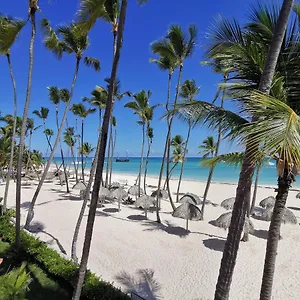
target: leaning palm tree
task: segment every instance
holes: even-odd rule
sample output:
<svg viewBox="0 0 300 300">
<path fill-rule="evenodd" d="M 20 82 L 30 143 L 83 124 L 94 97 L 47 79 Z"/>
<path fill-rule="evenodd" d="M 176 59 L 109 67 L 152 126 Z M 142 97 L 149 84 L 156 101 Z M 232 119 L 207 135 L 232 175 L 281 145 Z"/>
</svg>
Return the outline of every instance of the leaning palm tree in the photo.
<svg viewBox="0 0 300 300">
<path fill-rule="evenodd" d="M 125 108 L 126 107 L 130 109 L 139 117 L 139 121 L 137 123 L 142 126 L 142 141 L 141 154 L 139 172 L 138 179 L 139 195 L 138 195 L 140 198 L 141 182 L 142 171 L 143 165 L 144 153 L 145 135 L 145 131 L 147 119 L 147 114 L 149 111 L 149 109 L 155 110 L 153 109 L 158 106 L 156 105 L 150 107 L 149 104 L 149 99 L 151 95 L 152 94 L 150 90 L 147 91 L 143 90 L 142 91 L 138 93 L 133 95 L 134 101 L 129 102 L 125 104 Z"/>
<path fill-rule="evenodd" d="M 96 110 L 97 109 L 93 108 L 88 109 L 81 103 L 77 104 L 73 104 L 70 110 L 75 114 L 73 115 L 79 116 L 81 119 L 81 148 L 82 148 L 84 141 L 84 122 L 87 116 L 95 112 Z M 82 175 L 82 179 L 83 183 L 85 183 L 84 168 L 84 155 L 82 151 L 81 150 L 81 154 Z"/>
<path fill-rule="evenodd" d="M 76 286 L 73 295 L 72 300 L 80 300 L 81 292 L 86 272 L 91 242 L 94 223 L 97 206 L 99 192 L 100 190 L 100 185 L 102 181 L 102 176 L 106 149 L 107 137 L 113 99 L 114 90 L 116 82 L 116 78 L 121 50 L 123 41 L 123 37 L 126 14 L 128 0 L 122 0 L 119 19 L 119 24 L 117 34 L 116 52 L 114 56 L 110 78 L 110 85 L 108 93 L 108 98 L 103 123 L 101 134 L 101 139 L 99 136 L 99 152 L 96 171 L 95 177 L 90 208 L 88 217 L 84 244 L 83 246 L 82 257 L 79 270 L 79 274 Z M 140 3 L 147 1 L 145 0 L 139 0 Z M 91 11 L 95 13 L 95 8 Z"/>
<path fill-rule="evenodd" d="M 197 35 L 197 30 L 195 26 L 189 26 L 189 36 L 187 37 L 180 26 L 176 25 L 172 25 L 169 30 L 166 38 L 160 41 L 153 42 L 151 46 L 152 52 L 158 55 L 162 58 L 166 58 L 171 61 L 173 66 L 179 66 L 179 72 L 174 103 L 172 104 L 176 105 L 178 100 L 180 85 L 183 69 L 185 59 L 192 55 L 195 47 Z M 168 118 L 168 130 L 166 138 L 164 153 L 161 167 L 159 180 L 158 185 L 158 189 L 160 189 L 164 164 L 165 159 L 167 158 L 167 165 L 169 164 L 170 156 L 170 150 L 171 132 L 173 120 L 173 116 L 171 114 Z M 156 206 L 157 222 L 160 223 L 159 210 L 158 204 Z M 158 196 L 157 201 L 158 203 Z"/>
<path fill-rule="evenodd" d="M 216 153 L 217 147 L 217 145 L 215 141 L 214 140 L 213 136 L 208 136 L 202 143 L 199 147 L 200 150 L 199 153 L 202 154 L 202 159 L 204 160 L 208 157 L 214 157 Z M 208 192 L 209 187 L 211 182 L 213 169 L 214 166 L 212 166 L 209 171 L 209 173 L 204 194 L 201 211 L 201 217 L 202 221 L 204 217 L 204 212 L 206 200 Z"/>
<path fill-rule="evenodd" d="M 49 98 L 51 102 L 55 105 L 56 115 L 56 122 L 57 132 L 59 129 L 59 104 L 61 100 L 61 92 L 58 88 L 54 86 L 50 86 L 49 88 L 48 86 L 49 94 Z M 69 193 L 70 192 L 69 187 L 67 171 L 65 162 L 64 157 L 61 140 L 61 138 L 59 135 L 59 143 L 61 156 L 62 160 L 62 164 L 64 173 L 66 184 L 67 193 Z"/>
<path fill-rule="evenodd" d="M 33 209 L 36 201 L 45 179 L 56 150 L 63 127 L 66 120 L 70 102 L 72 99 L 80 65 L 84 53 L 87 49 L 89 45 L 89 40 L 87 34 L 82 34 L 75 23 L 73 23 L 69 26 L 61 26 L 55 32 L 51 27 L 47 20 L 43 20 L 42 23 L 46 37 L 44 42 L 47 49 L 54 53 L 57 58 L 60 59 L 64 53 L 73 54 L 75 57 L 76 64 L 70 91 L 67 97 L 65 100 L 66 104 L 54 145 L 45 169 L 38 186 L 34 194 L 28 213 L 26 221 L 26 227 L 28 227 L 33 217 Z M 87 66 L 93 67 L 96 71 L 100 71 L 100 63 L 96 58 L 84 57 L 84 61 Z"/>
<path fill-rule="evenodd" d="M 6 178 L 6 182 L 4 196 L 2 208 L 2 213 L 5 214 L 6 212 L 8 192 L 9 188 L 11 175 L 13 166 L 14 150 L 15 145 L 17 114 L 17 95 L 16 84 L 13 71 L 11 60 L 10 48 L 11 48 L 19 33 L 25 24 L 25 21 L 12 19 L 8 17 L 0 16 L 0 55 L 5 55 L 7 58 L 13 89 L 14 100 L 14 121 L 12 131 L 12 136 L 10 152 L 10 158 L 8 168 L 8 174 Z"/>
<path fill-rule="evenodd" d="M 23 114 L 23 121 L 22 125 L 18 151 L 17 171 L 16 182 L 16 246 L 18 251 L 20 245 L 20 227 L 21 215 L 20 211 L 21 199 L 21 178 L 23 157 L 25 138 L 26 124 L 30 102 L 31 95 L 32 81 L 33 68 L 34 52 L 34 43 L 36 35 L 36 13 L 39 9 L 38 0 L 29 0 L 28 5 L 29 3 L 28 12 L 28 19 L 31 23 L 31 36 L 29 48 L 29 65 L 28 76 L 26 97 Z"/>
<path fill-rule="evenodd" d="M 78 183 L 79 182 L 78 177 L 78 171 L 77 167 L 76 162 L 74 151 L 74 148 L 76 144 L 76 137 L 74 133 L 74 127 L 68 127 L 63 134 L 64 138 L 64 141 L 66 145 L 70 148 L 72 157 L 73 159 L 74 169 L 75 173 L 76 183 Z"/>
<path fill-rule="evenodd" d="M 111 160 L 109 174 L 109 186 L 111 186 L 112 180 L 113 163 L 112 162 L 114 155 L 115 148 L 116 144 L 117 132 L 117 124 L 116 117 L 114 116 L 112 116 L 111 125 L 112 128 L 114 128 L 114 134 L 115 135 L 111 134 L 112 139 L 111 144 L 112 142 Z"/>
<path fill-rule="evenodd" d="M 196 84 L 195 80 L 186 80 L 183 84 L 180 89 L 179 95 L 184 103 L 190 103 L 194 101 L 200 90 L 200 89 Z M 180 201 L 179 200 L 180 187 L 182 179 L 183 171 L 184 170 L 185 158 L 181 164 L 181 168 L 179 177 L 177 190 L 176 195 L 176 202 Z M 184 153 L 186 154 L 188 149 L 188 145 L 191 131 L 193 124 L 192 122 L 188 122 L 188 126 L 187 137 L 186 139 Z"/>
</svg>

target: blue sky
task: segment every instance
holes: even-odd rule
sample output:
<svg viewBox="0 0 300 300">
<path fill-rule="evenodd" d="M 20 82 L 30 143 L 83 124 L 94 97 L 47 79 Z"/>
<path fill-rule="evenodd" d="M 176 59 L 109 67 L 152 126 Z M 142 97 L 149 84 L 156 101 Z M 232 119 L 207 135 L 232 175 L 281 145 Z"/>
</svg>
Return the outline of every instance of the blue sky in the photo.
<svg viewBox="0 0 300 300">
<path fill-rule="evenodd" d="M 186 1 L 172 0 L 149 0 L 148 4 L 142 7 L 138 7 L 135 0 L 129 0 L 128 11 L 125 28 L 124 45 L 122 50 L 118 76 L 121 81 L 121 90 L 129 90 L 134 93 L 143 89 L 152 91 L 151 104 L 164 103 L 166 98 L 167 90 L 167 73 L 161 71 L 153 64 L 149 64 L 149 58 L 154 57 L 150 50 L 150 43 L 164 36 L 170 24 L 179 24 L 186 30 L 189 24 L 197 24 L 199 34 L 195 53 L 192 58 L 187 59 L 184 68 L 183 79 L 195 79 L 200 89 L 199 100 L 211 101 L 216 93 L 217 85 L 221 78 L 208 67 L 200 66 L 207 42 L 206 35 L 209 27 L 218 15 L 229 18 L 234 17 L 243 22 L 247 19 L 247 14 L 251 5 L 256 3 L 251 0 L 234 0 L 228 1 L 220 0 L 210 1 L 190 0 Z M 70 88 L 75 65 L 75 58 L 71 56 L 64 56 L 60 62 L 49 52 L 43 47 L 43 39 L 38 25 L 38 31 L 35 46 L 35 55 L 30 112 L 43 106 L 50 108 L 50 115 L 46 126 L 55 130 L 54 105 L 49 102 L 47 86 L 53 85 Z M 84 96 L 88 96 L 96 85 L 104 85 L 103 79 L 110 74 L 112 58 L 112 37 L 110 25 L 99 21 L 90 33 L 91 45 L 86 55 L 98 58 L 101 62 L 101 71 L 97 73 L 91 69 L 81 65 L 72 103 L 79 103 Z M 118 133 L 116 151 L 121 157 L 127 149 L 130 156 L 140 155 L 141 128 L 136 124 L 136 118 L 131 111 L 123 105 L 131 99 L 125 98 L 115 106 L 115 114 L 118 125 Z M 17 84 L 18 100 L 18 112 L 21 116 L 24 105 L 27 82 L 28 62 L 28 50 L 30 35 L 30 28 L 29 23 L 23 30 L 12 49 L 11 56 Z M 79 5 L 79 0 L 39 0 L 42 12 L 37 14 L 37 23 L 44 17 L 48 18 L 54 26 L 67 23 L 73 20 Z M 0 57 L 0 63 L 1 109 L 2 115 L 13 112 L 13 96 L 8 69 L 5 57 Z M 152 156 L 161 156 L 166 132 L 166 123 L 160 119 L 164 108 L 158 108 L 153 122 L 154 132 L 154 141 L 152 149 Z M 26 19 L 28 0 L 17 0 L 1 2 L 1 13 Z M 193 130 L 189 148 L 189 155 L 196 155 L 198 146 L 207 135 L 214 134 L 203 127 L 199 126 Z M 85 140 L 95 145 L 97 137 L 98 117 L 96 113 L 86 119 Z M 47 145 L 41 129 L 34 134 L 33 141 L 33 148 L 45 151 Z M 178 134 L 186 135 L 187 128 L 185 124 L 175 120 L 173 131 L 173 135 Z M 221 147 L 221 153 L 237 148 L 225 141 Z M 69 123 L 74 125 L 74 117 L 70 114 Z M 172 99 L 175 94 L 175 80 L 172 91 Z M 35 125 L 41 124 L 39 119 L 35 119 Z M 63 114 L 63 104 L 59 113 Z"/>
</svg>

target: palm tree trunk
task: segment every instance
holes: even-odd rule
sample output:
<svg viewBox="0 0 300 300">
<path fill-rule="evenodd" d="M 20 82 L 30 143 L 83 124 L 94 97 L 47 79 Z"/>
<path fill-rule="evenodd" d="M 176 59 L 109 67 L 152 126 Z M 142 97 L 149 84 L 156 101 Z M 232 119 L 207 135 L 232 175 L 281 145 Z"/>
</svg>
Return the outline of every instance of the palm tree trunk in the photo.
<svg viewBox="0 0 300 300">
<path fill-rule="evenodd" d="M 140 162 L 139 177 L 138 184 L 139 190 L 138 195 L 140 198 L 141 194 L 141 177 L 143 165 L 144 148 L 145 140 L 145 124 L 143 124 L 142 127 L 142 144 L 141 155 Z"/>
<path fill-rule="evenodd" d="M 180 175 L 179 177 L 178 186 L 176 194 L 176 202 L 180 201 L 179 200 L 180 185 L 181 185 L 182 178 L 184 167 L 186 156 L 188 148 L 188 144 L 190 136 L 191 129 L 191 125 L 189 125 L 187 136 L 186 142 L 184 150 L 184 155 L 181 167 Z"/>
<path fill-rule="evenodd" d="M 113 96 L 116 82 L 116 77 L 120 55 L 122 44 L 123 38 L 123 34 L 125 22 L 128 0 L 122 0 L 120 15 L 120 20 L 118 30 L 116 52 L 113 61 L 112 69 L 110 78 L 110 82 L 106 107 L 103 123 L 101 135 L 100 147 L 93 189 L 92 196 L 86 229 L 85 238 L 82 254 L 82 257 L 79 270 L 79 274 L 77 284 L 72 297 L 73 300 L 79 300 L 85 276 L 90 249 L 91 242 L 96 211 L 100 186 L 102 179 L 105 154 L 106 150 L 107 138 L 109 123 L 111 112 L 113 100 Z"/>
<path fill-rule="evenodd" d="M 111 147 L 112 147 L 111 142 L 112 126 L 112 120 L 110 117 L 110 130 L 108 146 L 107 157 L 106 172 L 105 183 L 105 187 L 108 188 L 109 186 L 108 187 L 109 175 L 110 163 Z"/>
<path fill-rule="evenodd" d="M 32 199 L 32 201 L 30 207 L 28 211 L 25 227 L 26 228 L 28 228 L 32 219 L 33 219 L 34 213 L 34 207 L 41 189 L 51 164 L 51 162 L 54 156 L 56 148 L 58 144 L 60 135 L 61 135 L 65 121 L 67 117 L 67 115 L 69 108 L 70 103 L 72 99 L 76 82 L 79 69 L 80 62 L 81 58 L 77 58 L 76 62 L 76 66 L 74 74 L 71 88 L 70 93 L 70 98 L 69 102 L 67 102 L 65 107 L 64 114 L 61 121 L 57 136 L 52 150 L 48 161 L 45 169 L 40 180 L 37 188 Z"/>
<path fill-rule="evenodd" d="M 164 189 L 166 189 L 168 182 L 169 179 L 170 181 L 172 174 L 172 173 L 175 168 L 178 164 L 178 162 L 176 162 L 168 172 L 163 188 Z"/>
<path fill-rule="evenodd" d="M 24 107 L 22 127 L 21 128 L 21 132 L 19 144 L 19 148 L 17 168 L 16 196 L 16 247 L 18 251 L 20 247 L 20 226 L 21 214 L 20 210 L 21 198 L 21 183 L 22 163 L 24 148 L 25 136 L 27 119 L 30 102 L 31 93 L 32 85 L 32 78 L 34 58 L 34 45 L 36 34 L 36 27 L 35 12 L 36 12 L 35 8 L 29 8 L 30 12 L 30 17 L 32 28 L 31 33 L 31 37 L 29 49 L 29 67 L 27 87 L 26 98 Z"/>
<path fill-rule="evenodd" d="M 230 287 L 240 241 L 245 219 L 245 215 L 247 208 L 248 198 L 250 202 L 252 178 L 255 168 L 255 164 L 253 161 L 253 151 L 256 151 L 252 144 L 247 143 L 243 162 L 237 189 L 236 198 L 232 213 L 232 221 L 230 225 L 221 263 L 218 280 L 215 293 L 215 300 L 227 300 L 229 296 Z M 289 17 L 293 4 L 294 0 L 284 0 L 273 35 L 259 86 L 259 90 L 265 94 L 269 94 L 279 54 L 281 48 Z"/>
<path fill-rule="evenodd" d="M 147 195 L 146 190 L 146 182 L 148 167 L 149 158 L 151 147 L 152 142 L 150 138 L 148 136 L 148 147 L 145 163 L 144 181 L 144 190 L 146 195 Z"/>
<path fill-rule="evenodd" d="M 112 182 L 112 177 L 113 163 L 114 153 L 116 144 L 117 130 L 116 128 L 115 130 L 115 135 L 113 143 L 112 151 L 111 160 L 110 170 L 109 181 L 109 186 L 111 186 Z"/>
<path fill-rule="evenodd" d="M 84 120 L 82 117 L 81 130 L 81 162 L 82 176 L 82 180 L 85 185 L 84 167 L 84 156 L 83 151 L 84 135 Z"/>
<path fill-rule="evenodd" d="M 167 186 L 167 188 L 168 194 L 171 195 L 170 184 L 170 180 L 172 175 L 172 171 L 174 170 L 178 163 L 179 162 L 176 162 L 170 171 L 170 172 L 166 180 Z M 172 201 L 171 199 L 173 199 L 169 196 L 170 198 L 170 201 Z"/>
<path fill-rule="evenodd" d="M 31 160 L 30 151 L 31 151 L 32 135 L 32 131 L 30 131 L 29 139 L 28 152 L 28 157 L 26 166 L 25 170 L 25 174 L 26 174 L 28 173 L 29 163 Z"/>
<path fill-rule="evenodd" d="M 162 181 L 162 177 L 164 169 L 164 165 L 167 151 L 167 145 L 168 139 L 166 136 L 166 138 L 162 160 L 159 176 L 158 183 L 158 191 L 156 199 L 156 214 L 157 222 L 160 223 L 161 223 L 160 217 L 159 214 L 159 193 Z M 166 107 L 166 111 L 169 112 L 169 105 L 171 88 L 172 72 L 169 72 L 168 79 L 168 89 Z M 168 119 L 168 132 L 167 130 L 168 134 L 170 130 L 170 125 L 169 118 Z M 171 201 L 172 208 L 174 211 L 176 207 L 175 206 Z"/>
<path fill-rule="evenodd" d="M 67 193 L 70 193 L 68 179 L 68 177 L 65 163 L 64 156 L 62 148 L 61 138 L 59 135 L 59 143 L 61 155 L 63 168 L 66 184 Z M 58 113 L 58 107 L 56 104 L 56 122 L 57 130 L 59 130 L 59 126 Z"/>
<path fill-rule="evenodd" d="M 11 176 L 13 169 L 13 165 L 14 151 L 16 135 L 17 112 L 17 97 L 16 84 L 14 76 L 11 62 L 10 58 L 10 54 L 8 52 L 7 57 L 9 67 L 11 80 L 12 82 L 14 98 L 14 115 L 13 113 L 14 118 L 12 134 L 10 157 L 8 169 L 8 173 L 6 178 L 6 182 L 4 196 L 2 211 L 3 215 L 4 214 L 6 213 L 7 205 L 8 192 L 10 183 Z"/>
<path fill-rule="evenodd" d="M 272 290 L 275 267 L 276 256 L 277 256 L 278 243 L 280 236 L 280 232 L 281 222 L 285 207 L 288 195 L 293 179 L 288 169 L 285 169 L 283 177 L 278 177 L 278 191 L 270 225 L 269 227 L 267 244 L 264 268 L 260 296 L 260 300 L 270 300 L 272 297 Z"/>
<path fill-rule="evenodd" d="M 71 153 L 73 160 L 75 174 L 76 182 L 77 183 L 79 182 L 78 177 L 78 170 L 76 164 L 76 160 L 74 152 L 74 148 L 72 147 L 70 147 L 71 151 Z"/>
<path fill-rule="evenodd" d="M 254 188 L 253 193 L 251 206 L 250 211 L 250 215 L 252 215 L 254 211 L 256 200 L 258 184 L 259 178 L 259 174 L 261 169 L 261 165 L 257 165 L 256 172 L 256 176 Z"/>
<path fill-rule="evenodd" d="M 78 262 L 77 253 L 77 245 L 78 237 L 85 210 L 89 199 L 90 199 L 90 192 L 94 177 L 97 164 L 97 161 L 99 153 L 101 137 L 101 131 L 100 131 L 95 155 L 91 166 L 90 174 L 83 201 L 81 209 L 79 214 L 74 232 L 73 238 L 72 242 L 71 255 L 72 260 L 76 263 Z"/>
</svg>

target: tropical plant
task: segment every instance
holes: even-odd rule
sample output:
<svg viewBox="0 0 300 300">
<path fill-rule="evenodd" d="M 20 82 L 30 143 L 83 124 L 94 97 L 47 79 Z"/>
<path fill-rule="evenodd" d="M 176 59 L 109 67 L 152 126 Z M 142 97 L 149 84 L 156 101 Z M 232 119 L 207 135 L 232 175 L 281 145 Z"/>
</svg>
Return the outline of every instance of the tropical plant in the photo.
<svg viewBox="0 0 300 300">
<path fill-rule="evenodd" d="M 76 163 L 75 155 L 74 152 L 74 148 L 76 144 L 76 140 L 77 138 L 74 133 L 74 127 L 67 127 L 65 131 L 63 135 L 64 135 L 64 141 L 69 148 L 70 148 L 74 166 L 76 182 L 77 183 L 79 182 L 78 177 L 78 169 Z"/>
<path fill-rule="evenodd" d="M 21 181 L 22 165 L 25 140 L 26 123 L 27 119 L 30 102 L 31 93 L 32 85 L 33 63 L 34 59 L 34 43 L 36 35 L 36 22 L 35 15 L 36 17 L 36 12 L 40 9 L 38 5 L 38 0 L 29 0 L 28 3 L 29 4 L 28 11 L 28 19 L 31 24 L 31 37 L 29 47 L 29 66 L 27 87 L 25 104 L 23 114 L 23 120 L 20 137 L 19 143 L 18 156 L 17 170 L 16 183 L 16 247 L 18 251 L 20 247 L 20 231 L 21 211 L 20 213 L 21 205 Z"/>
<path fill-rule="evenodd" d="M 79 300 L 80 298 L 86 272 L 89 255 L 91 241 L 97 206 L 99 192 L 103 176 L 103 170 L 106 148 L 108 130 L 114 95 L 114 90 L 116 83 L 116 79 L 119 61 L 122 47 L 124 30 L 128 0 L 122 0 L 119 18 L 119 24 L 117 34 L 116 52 L 114 56 L 110 78 L 110 83 L 108 92 L 108 96 L 101 134 L 101 139 L 99 135 L 99 151 L 96 170 L 91 202 L 87 222 L 85 237 L 82 254 L 82 257 L 79 270 L 79 274 L 76 286 L 73 295 L 73 300 Z M 145 0 L 139 0 L 140 3 L 147 1 Z M 91 12 L 95 12 L 95 7 Z"/>
<path fill-rule="evenodd" d="M 111 133 L 111 137 L 112 141 L 111 140 L 112 147 L 111 156 L 111 160 L 109 174 L 109 186 L 111 186 L 112 182 L 112 175 L 113 165 L 112 160 L 114 156 L 115 146 L 116 146 L 117 130 L 117 124 L 116 117 L 114 116 L 112 116 L 111 125 L 112 130 L 114 127 L 114 133 L 115 134 Z"/>
<path fill-rule="evenodd" d="M 94 108 L 90 108 L 88 109 L 81 103 L 77 104 L 73 104 L 70 110 L 75 114 L 73 115 L 79 116 L 81 119 L 81 149 L 82 149 L 84 141 L 84 122 L 87 116 L 95 112 L 97 110 Z M 80 155 L 81 153 L 82 176 L 82 180 L 84 184 L 85 183 L 84 168 L 84 154 L 81 150 Z"/>
<path fill-rule="evenodd" d="M 4 213 L 6 213 L 7 201 L 8 193 L 13 165 L 14 152 L 16 131 L 17 121 L 17 95 L 16 84 L 12 67 L 10 49 L 12 46 L 19 33 L 25 24 L 25 21 L 12 19 L 8 17 L 0 16 L 0 54 L 6 55 L 8 64 L 13 88 L 14 102 L 14 119 L 12 131 L 13 132 L 11 141 L 10 154 L 10 158 L 8 166 L 8 175 L 6 178 L 6 182 L 4 196 L 2 211 Z"/>
<path fill-rule="evenodd" d="M 68 93 L 64 93 L 64 100 L 66 104 L 54 145 L 38 186 L 34 194 L 27 216 L 25 227 L 28 227 L 33 217 L 34 211 L 33 213 L 34 206 L 45 179 L 56 150 L 60 137 L 62 133 L 64 124 L 67 118 L 70 103 L 72 99 L 80 65 L 84 53 L 87 49 L 89 45 L 89 40 L 87 34 L 81 32 L 75 23 L 71 23 L 70 26 L 60 26 L 55 32 L 51 27 L 48 21 L 44 19 L 42 22 L 42 26 L 46 37 L 44 43 L 47 49 L 51 51 L 59 60 L 64 53 L 75 56 L 76 64 L 70 91 Z M 95 71 L 100 71 L 100 62 L 96 59 L 88 57 L 84 57 L 84 63 L 88 66 L 93 67 Z"/>
<path fill-rule="evenodd" d="M 87 158 L 94 150 L 94 149 L 91 144 L 87 142 L 83 142 L 80 149 L 80 155 L 81 153 L 84 157 L 85 155 L 85 160 L 83 168 L 83 172 L 85 168 L 87 163 Z"/>
<path fill-rule="evenodd" d="M 190 103 L 194 101 L 200 90 L 200 89 L 196 84 L 195 80 L 186 80 L 183 84 L 180 89 L 179 95 L 184 103 Z M 176 202 L 180 201 L 179 200 L 180 187 L 184 168 L 185 160 L 185 158 L 181 164 L 181 168 L 179 177 L 177 190 L 176 195 Z M 188 150 L 188 145 L 190 137 L 190 135 L 193 124 L 190 120 L 188 123 L 188 127 L 187 136 L 185 144 L 184 154 L 186 154 Z"/>
<path fill-rule="evenodd" d="M 174 25 L 170 27 L 168 32 L 167 37 L 160 41 L 152 42 L 151 48 L 152 52 L 160 56 L 160 59 L 155 61 L 161 66 L 164 65 L 163 69 L 168 61 L 171 68 L 169 68 L 170 72 L 175 67 L 179 67 L 179 72 L 174 103 L 172 104 L 176 105 L 178 100 L 181 79 L 183 70 L 184 62 L 187 57 L 191 56 L 194 50 L 196 42 L 197 34 L 197 30 L 195 26 L 189 26 L 189 34 L 188 38 L 180 26 Z M 171 132 L 173 120 L 173 116 L 169 114 L 168 121 L 168 130 L 166 138 L 164 153 L 162 161 L 158 185 L 158 190 L 160 190 L 163 170 L 164 166 L 165 159 L 166 159 L 167 169 L 170 159 L 170 150 Z M 160 223 L 159 210 L 158 204 L 156 207 L 157 222 Z M 168 89 L 167 112 L 168 110 L 168 105 L 170 86 L 170 80 L 169 80 Z M 170 201 L 174 211 L 174 204 L 170 197 Z M 157 205 L 159 200 L 157 196 Z M 169 73 L 169 79 L 171 74 L 173 73 Z"/>
<path fill-rule="evenodd" d="M 138 182 L 139 192 L 138 196 L 140 197 L 141 195 L 141 180 L 143 165 L 144 154 L 145 134 L 145 130 L 147 123 L 148 119 L 146 118 L 153 114 L 153 111 L 158 105 L 150 106 L 149 105 L 149 100 L 152 94 L 150 90 L 147 91 L 143 90 L 142 91 L 138 93 L 133 95 L 134 101 L 129 102 L 125 104 L 125 108 L 126 107 L 132 110 L 133 110 L 134 114 L 138 116 L 139 120 L 137 123 L 142 126 L 142 142 L 141 153 Z M 148 113 L 151 109 L 152 113 Z"/>
</svg>

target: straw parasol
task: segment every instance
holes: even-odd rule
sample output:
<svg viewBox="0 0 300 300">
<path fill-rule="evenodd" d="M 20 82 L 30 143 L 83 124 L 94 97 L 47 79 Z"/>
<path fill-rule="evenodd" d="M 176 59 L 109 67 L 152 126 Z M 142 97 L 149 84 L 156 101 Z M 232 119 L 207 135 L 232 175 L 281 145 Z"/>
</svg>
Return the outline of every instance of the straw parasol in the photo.
<svg viewBox="0 0 300 300">
<path fill-rule="evenodd" d="M 137 196 L 139 195 L 139 190 L 140 192 L 140 194 L 144 194 L 143 190 L 141 187 L 140 189 L 138 185 L 134 185 L 130 187 L 128 191 L 128 193 L 132 195 Z"/>
<path fill-rule="evenodd" d="M 113 182 L 110 186 L 110 188 L 111 190 L 119 188 L 121 188 L 121 184 L 118 182 Z"/>
<path fill-rule="evenodd" d="M 120 212 L 120 208 L 121 200 L 127 197 L 128 195 L 128 193 L 123 189 L 119 187 L 120 188 L 117 188 L 110 192 L 110 198 L 115 199 L 117 199 L 118 203 L 118 209 Z"/>
<path fill-rule="evenodd" d="M 138 207 L 142 207 L 144 209 L 145 213 L 145 217 L 147 218 L 147 210 L 152 206 L 150 205 L 154 205 L 155 201 L 155 198 L 151 196 L 145 195 L 144 195 L 136 199 L 135 206 Z"/>
<path fill-rule="evenodd" d="M 72 188 L 72 189 L 81 190 L 85 190 L 86 189 L 86 185 L 82 182 L 80 181 L 76 183 Z"/>
<path fill-rule="evenodd" d="M 227 212 L 218 217 L 217 219 L 211 222 L 211 224 L 218 227 L 223 228 L 226 230 L 229 228 L 231 221 L 232 216 L 232 212 Z M 248 232 L 252 234 L 254 231 L 254 227 L 253 223 L 249 220 L 247 216 L 245 218 L 244 230 L 245 232 L 247 228 L 248 230 Z M 249 226 L 249 228 L 246 227 Z"/>
<path fill-rule="evenodd" d="M 235 197 L 230 197 L 232 198 L 228 198 L 224 200 L 221 202 L 221 206 L 227 210 L 232 210 L 235 202 Z"/>
<path fill-rule="evenodd" d="M 102 186 L 101 186 L 99 194 L 99 199 L 103 200 L 106 199 L 111 199 L 110 194 L 111 196 L 111 192 L 106 188 Z"/>
<path fill-rule="evenodd" d="M 276 199 L 272 196 L 270 196 L 266 198 L 261 201 L 260 201 L 259 205 L 264 208 L 272 207 L 272 209 L 275 205 L 275 203 Z"/>
<path fill-rule="evenodd" d="M 300 191 L 296 196 L 297 199 L 300 199 Z"/>
<path fill-rule="evenodd" d="M 200 197 L 199 197 L 196 195 L 192 193 L 188 193 L 184 194 L 180 199 L 179 202 L 182 203 L 188 202 L 195 205 L 200 205 L 201 203 Z"/>
<path fill-rule="evenodd" d="M 169 198 L 168 193 L 167 191 L 162 189 L 163 190 L 158 191 L 160 190 L 156 190 L 152 192 L 151 197 L 152 197 L 156 198 L 158 194 L 159 199 L 160 198 L 163 199 L 167 199 Z"/>
<path fill-rule="evenodd" d="M 281 222 L 284 224 L 288 224 L 286 223 L 293 224 L 297 224 L 297 218 L 292 211 L 286 208 L 284 208 L 284 211 Z M 272 216 L 273 212 L 273 207 L 267 207 L 264 211 L 261 216 L 262 219 L 266 221 L 271 221 Z"/>
<path fill-rule="evenodd" d="M 186 201 L 174 210 L 172 216 L 175 217 L 186 219 L 186 230 L 188 230 L 188 220 L 200 220 L 201 218 L 201 210 L 195 205 L 187 201 Z"/>
</svg>

